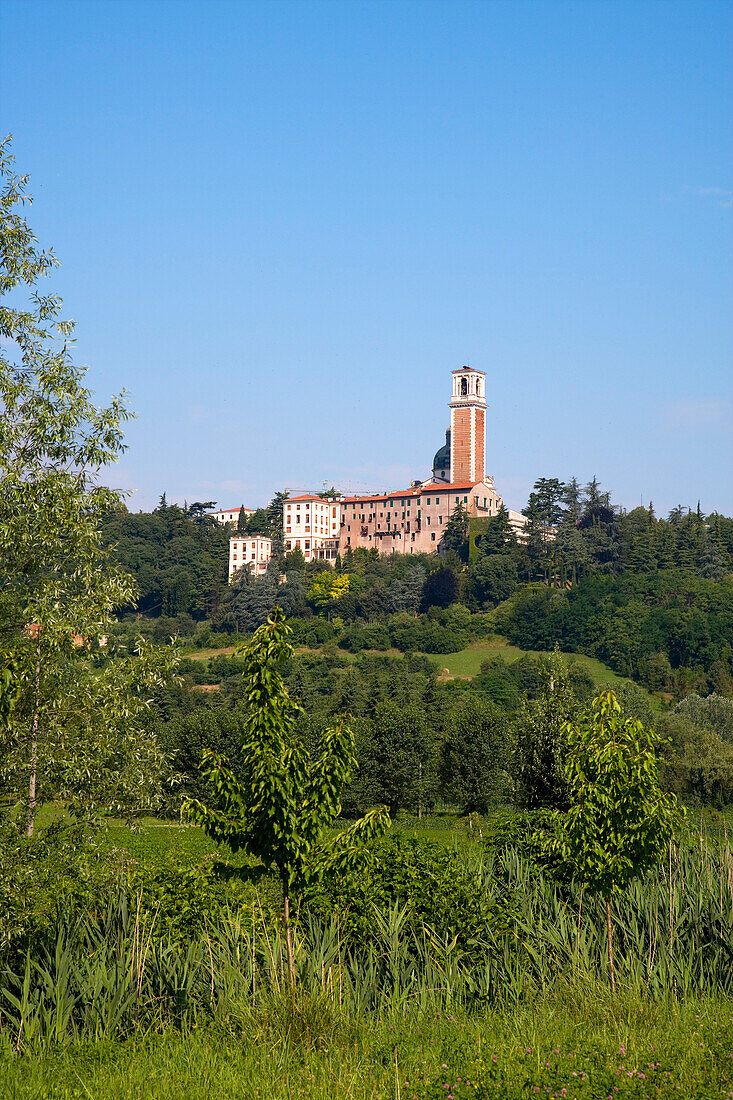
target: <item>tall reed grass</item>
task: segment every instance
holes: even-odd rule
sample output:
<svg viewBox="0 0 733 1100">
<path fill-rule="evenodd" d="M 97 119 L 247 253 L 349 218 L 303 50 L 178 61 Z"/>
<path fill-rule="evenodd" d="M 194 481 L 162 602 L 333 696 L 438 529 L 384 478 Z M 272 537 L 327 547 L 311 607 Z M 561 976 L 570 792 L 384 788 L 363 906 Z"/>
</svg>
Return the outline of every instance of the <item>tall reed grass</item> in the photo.
<svg viewBox="0 0 733 1100">
<path fill-rule="evenodd" d="M 122 893 L 110 901 L 104 913 L 71 921 L 61 918 L 47 944 L 0 973 L 0 1037 L 17 1049 L 35 1050 L 76 1039 L 123 1036 L 139 1026 L 154 1027 L 211 1018 L 237 1030 L 269 1003 L 280 1003 L 286 989 L 287 960 L 284 939 L 258 906 L 230 911 L 196 939 L 175 940 L 157 935 L 155 913 L 146 913 Z M 573 884 L 559 885 L 513 847 L 497 855 L 473 857 L 472 868 L 488 898 L 510 897 L 512 918 L 508 928 L 459 948 L 456 937 L 424 926 L 415 932 L 406 903 L 373 913 L 373 934 L 366 943 L 349 942 L 337 913 L 324 920 L 305 910 L 300 916 L 295 947 L 299 989 L 306 1000 L 353 1018 L 365 1013 L 401 1012 L 410 1008 L 430 1012 L 518 1002 L 557 987 L 605 985 L 605 923 L 599 903 Z M 614 904 L 618 983 L 628 995 L 658 998 L 733 994 L 733 859 L 727 843 L 711 847 L 703 844 L 672 850 L 659 872 L 636 884 Z M 303 1017 L 294 1012 L 289 1026 L 303 1026 Z"/>
</svg>

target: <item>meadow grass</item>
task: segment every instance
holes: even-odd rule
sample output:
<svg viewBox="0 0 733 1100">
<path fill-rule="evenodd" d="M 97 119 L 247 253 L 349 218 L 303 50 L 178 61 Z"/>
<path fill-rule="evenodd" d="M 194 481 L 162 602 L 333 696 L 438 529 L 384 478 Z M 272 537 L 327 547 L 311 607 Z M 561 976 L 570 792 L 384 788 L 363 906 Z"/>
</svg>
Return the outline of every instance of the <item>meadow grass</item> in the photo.
<svg viewBox="0 0 733 1100">
<path fill-rule="evenodd" d="M 477 640 L 462 650 L 454 653 L 428 655 L 443 668 L 447 668 L 450 675 L 454 677 L 472 677 L 478 674 L 483 661 L 492 656 L 497 656 L 509 664 L 527 655 L 537 658 L 546 655 L 545 651 L 525 650 L 510 644 L 506 639 L 498 635 L 492 635 L 491 637 Z M 616 673 L 608 666 L 598 659 L 579 654 L 564 652 L 563 656 L 588 672 L 592 679 L 595 687 L 607 685 L 617 686 L 630 681 Z M 654 697 L 649 693 L 649 700 L 652 705 L 656 704 Z"/>
<path fill-rule="evenodd" d="M 153 937 L 157 913 L 136 911 L 134 897 L 80 923 L 60 921 L 57 942 L 2 977 L 0 999 L 0 1096 L 60 1100 L 135 1098 L 291 1097 L 414 1100 L 551 1097 L 555 1100 L 621 1100 L 625 1097 L 733 1099 L 733 1002 L 730 964 L 733 903 L 733 865 L 726 836 L 710 844 L 705 821 L 659 870 L 631 888 L 615 910 L 619 952 L 619 995 L 612 998 L 607 982 L 603 923 L 593 903 L 568 884 L 559 889 L 513 847 L 504 851 L 499 864 L 466 834 L 466 824 L 447 814 L 425 819 L 403 818 L 395 828 L 404 835 L 453 843 L 487 895 L 500 903 L 499 879 L 509 891 L 511 933 L 486 927 L 482 941 L 458 950 L 450 934 L 411 930 L 400 902 L 384 912 L 360 947 L 346 948 L 339 919 L 304 916 L 295 938 L 300 993 L 286 996 L 283 936 L 256 904 L 225 911 L 188 938 Z M 141 866 L 194 866 L 213 851 L 212 844 L 199 829 L 148 825 L 136 831 L 115 824 L 108 832 L 110 847 L 124 848 Z"/>
<path fill-rule="evenodd" d="M 0 1054 L 0 1095 L 9 1099 L 32 1097 L 47 1100 L 143 1100 L 211 1100 L 215 1097 L 328 1100 L 347 1096 L 353 1100 L 431 1100 L 435 1097 L 502 1097 L 511 1100 L 534 1095 L 596 1100 L 608 1097 L 694 1097 L 700 1100 L 720 1100 L 733 1094 L 733 1001 L 709 998 L 678 1003 L 673 1000 L 657 1002 L 621 995 L 614 1002 L 604 990 L 590 989 L 584 993 L 559 991 L 528 1004 L 473 1015 L 400 1013 L 354 1018 L 321 1001 L 275 1002 L 232 1020 L 214 1021 L 199 1027 L 138 1032 L 124 1041 L 83 1043 L 33 1056 L 15 1054 L 7 1044 Z"/>
<path fill-rule="evenodd" d="M 488 657 L 497 656 L 509 664 L 527 655 L 537 658 L 546 655 L 546 651 L 525 650 L 511 644 L 501 635 L 492 635 L 488 637 L 476 640 L 460 651 L 444 654 L 416 654 L 426 657 L 436 665 L 440 673 L 439 679 L 456 678 L 471 679 L 479 673 L 481 665 Z M 562 656 L 588 671 L 595 688 L 606 686 L 616 687 L 629 681 L 598 659 L 581 654 L 564 652 Z M 224 649 L 187 652 L 184 656 L 197 661 L 207 661 L 211 657 L 232 655 L 235 646 Z M 375 655 L 399 658 L 403 655 L 398 649 L 362 651 Z M 302 646 L 295 649 L 295 654 L 322 654 L 322 649 Z M 650 706 L 655 710 L 659 710 L 662 702 L 655 696 L 641 688 L 647 696 Z M 340 655 L 348 661 L 353 662 L 357 656 L 346 651 L 339 651 Z"/>
</svg>

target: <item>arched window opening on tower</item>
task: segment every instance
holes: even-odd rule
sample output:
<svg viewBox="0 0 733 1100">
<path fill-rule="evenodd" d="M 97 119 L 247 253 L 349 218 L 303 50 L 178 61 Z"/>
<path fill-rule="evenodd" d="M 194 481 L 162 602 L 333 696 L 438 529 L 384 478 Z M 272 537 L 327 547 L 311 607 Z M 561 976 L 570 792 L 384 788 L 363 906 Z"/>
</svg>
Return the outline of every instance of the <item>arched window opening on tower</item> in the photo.
<svg viewBox="0 0 733 1100">
<path fill-rule="evenodd" d="M 461 378 L 461 396 L 468 396 L 468 382 L 466 378 Z"/>
</svg>

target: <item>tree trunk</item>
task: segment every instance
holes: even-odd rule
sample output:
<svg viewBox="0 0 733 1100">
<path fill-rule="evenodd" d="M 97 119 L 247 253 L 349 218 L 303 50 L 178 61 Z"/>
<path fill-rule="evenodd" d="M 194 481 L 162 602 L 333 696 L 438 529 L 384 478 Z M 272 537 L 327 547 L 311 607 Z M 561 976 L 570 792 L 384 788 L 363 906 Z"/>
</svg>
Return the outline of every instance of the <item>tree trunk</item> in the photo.
<svg viewBox="0 0 733 1100">
<path fill-rule="evenodd" d="M 30 734 L 30 766 L 27 817 L 27 837 L 33 837 L 37 800 L 36 796 L 37 776 L 40 694 L 41 651 L 39 641 L 37 646 L 34 685 L 34 703 Z"/>
<path fill-rule="evenodd" d="M 615 996 L 615 972 L 614 961 L 613 938 L 613 929 L 611 913 L 611 900 L 609 896 L 606 901 L 607 938 L 608 942 L 608 955 L 611 990 Z"/>
<path fill-rule="evenodd" d="M 419 778 L 418 803 L 418 820 L 422 819 L 422 760 L 420 760 L 418 768 Z"/>
<path fill-rule="evenodd" d="M 283 909 L 287 956 L 288 972 L 288 980 L 289 990 L 291 994 L 295 992 L 296 976 L 290 916 L 290 909 L 289 886 L 286 876 L 284 874 L 282 879 L 283 885 L 284 909 Z"/>
</svg>

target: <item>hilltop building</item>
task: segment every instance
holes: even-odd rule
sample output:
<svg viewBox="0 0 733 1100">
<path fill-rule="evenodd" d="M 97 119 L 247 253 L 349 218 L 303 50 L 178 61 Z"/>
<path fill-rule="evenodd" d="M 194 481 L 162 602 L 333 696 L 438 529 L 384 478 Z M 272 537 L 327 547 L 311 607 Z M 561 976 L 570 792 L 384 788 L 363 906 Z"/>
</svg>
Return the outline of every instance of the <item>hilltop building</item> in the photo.
<svg viewBox="0 0 733 1100">
<path fill-rule="evenodd" d="M 497 514 L 503 503 L 492 477 L 485 474 L 486 373 L 464 366 L 452 372 L 452 391 L 449 403 L 450 427 L 446 432 L 446 442 L 434 455 L 431 478 L 412 482 L 411 487 L 386 493 L 358 495 L 338 499 L 309 493 L 286 499 L 283 504 L 283 536 L 285 553 L 299 549 L 307 561 L 320 560 L 333 565 L 337 555 L 358 548 L 376 548 L 380 554 L 438 552 L 444 530 L 459 503 L 471 518 L 491 518 Z M 270 538 L 234 536 L 230 540 L 229 579 L 241 565 L 248 565 L 256 575 L 265 572 L 273 550 Z M 525 516 L 509 510 L 509 520 L 518 538 L 524 537 Z M 226 509 L 213 515 L 221 522 L 236 522 L 240 509 Z"/>
<path fill-rule="evenodd" d="M 213 512 L 208 514 L 214 519 L 221 524 L 232 523 L 236 524 L 238 522 L 240 511 L 244 506 L 240 506 L 235 508 L 225 509 Z M 254 513 L 254 509 L 244 508 L 245 517 L 249 518 Z"/>
<path fill-rule="evenodd" d="M 255 576 L 264 574 L 270 561 L 272 552 L 272 539 L 265 536 L 231 536 L 229 543 L 229 579 L 230 583 L 235 572 L 243 566 L 248 566 Z"/>
<path fill-rule="evenodd" d="M 462 504 L 471 518 L 489 518 L 496 515 L 503 501 L 492 480 L 485 472 L 486 393 L 484 372 L 465 367 L 452 371 L 452 393 L 449 405 L 451 418 L 445 444 L 435 453 L 431 479 L 414 482 L 410 488 L 377 495 L 353 496 L 342 500 L 339 550 L 342 555 L 348 548 L 377 547 L 380 553 L 430 553 L 439 549 L 443 531 L 458 504 Z M 509 512 L 510 522 L 520 537 L 526 520 L 519 512 Z"/>
<path fill-rule="evenodd" d="M 339 545 L 339 535 L 342 519 L 342 509 L 340 501 L 330 498 L 323 498 L 316 495 L 307 494 L 287 499 L 283 505 L 283 531 L 285 552 L 300 549 L 307 561 L 319 558 L 334 564 Z"/>
</svg>

